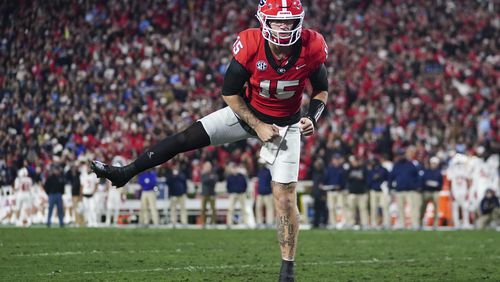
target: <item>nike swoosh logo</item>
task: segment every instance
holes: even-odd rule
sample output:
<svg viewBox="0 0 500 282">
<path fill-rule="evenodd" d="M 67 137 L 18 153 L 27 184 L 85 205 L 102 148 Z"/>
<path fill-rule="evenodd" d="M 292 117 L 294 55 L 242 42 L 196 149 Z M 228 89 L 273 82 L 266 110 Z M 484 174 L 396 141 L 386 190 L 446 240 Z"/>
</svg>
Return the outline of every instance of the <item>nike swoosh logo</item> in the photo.
<svg viewBox="0 0 500 282">
<path fill-rule="evenodd" d="M 298 70 L 306 66 L 306 64 L 302 64 L 304 65 L 296 66 L 296 69 Z"/>
</svg>

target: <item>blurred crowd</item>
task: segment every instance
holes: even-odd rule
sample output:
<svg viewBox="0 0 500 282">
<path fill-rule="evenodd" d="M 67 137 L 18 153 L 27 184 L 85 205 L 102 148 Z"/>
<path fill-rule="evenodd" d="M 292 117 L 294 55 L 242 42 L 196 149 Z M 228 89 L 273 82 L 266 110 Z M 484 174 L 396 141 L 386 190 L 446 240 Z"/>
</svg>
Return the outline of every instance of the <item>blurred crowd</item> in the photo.
<svg viewBox="0 0 500 282">
<path fill-rule="evenodd" d="M 247 0 L 225 1 L 186 0 L 150 1 L 21 1 L 1 1 L 0 43 L 0 186 L 13 186 L 18 170 L 24 167 L 35 182 L 44 182 L 48 177 L 51 165 L 57 165 L 68 171 L 81 160 L 98 159 L 109 162 L 118 154 L 131 161 L 146 147 L 179 130 L 223 105 L 219 96 L 225 69 L 230 59 L 230 47 L 240 30 L 259 25 L 254 16 L 258 3 Z M 409 147 L 414 147 L 413 160 L 424 164 L 436 156 L 445 167 L 457 152 L 471 157 L 480 155 L 484 159 L 500 151 L 500 30 L 499 5 L 493 1 L 334 1 L 302 1 L 306 9 L 305 26 L 323 33 L 329 48 L 328 62 L 330 89 L 328 108 L 315 137 L 303 139 L 300 179 L 312 179 L 317 158 L 328 164 L 337 153 L 347 159 L 352 155 L 363 163 L 379 159 L 395 162 L 399 153 Z M 254 138 L 237 143 L 186 153 L 164 165 L 167 169 L 179 168 L 191 180 L 199 183 L 203 163 L 210 160 L 220 178 L 224 178 L 225 164 L 232 162 L 242 165 L 251 177 L 257 176 L 259 142 Z"/>
</svg>

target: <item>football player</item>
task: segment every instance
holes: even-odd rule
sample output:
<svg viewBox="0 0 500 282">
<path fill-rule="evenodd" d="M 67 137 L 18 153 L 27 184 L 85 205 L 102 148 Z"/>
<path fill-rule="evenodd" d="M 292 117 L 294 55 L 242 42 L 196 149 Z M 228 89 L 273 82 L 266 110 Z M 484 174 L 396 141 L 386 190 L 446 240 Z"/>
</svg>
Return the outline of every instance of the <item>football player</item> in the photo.
<svg viewBox="0 0 500 282">
<path fill-rule="evenodd" d="M 121 206 L 125 202 L 126 198 L 126 193 L 127 189 L 121 188 L 123 189 L 114 189 L 111 187 L 107 187 L 108 195 L 107 193 L 106 212 L 106 225 L 109 226 L 111 225 L 111 219 L 113 216 L 113 222 L 115 226 L 118 221 L 119 214 Z M 125 164 L 125 159 L 121 156 L 115 156 L 112 161 L 113 166 L 120 167 Z M 106 182 L 107 186 L 108 186 L 109 182 Z"/>
<path fill-rule="evenodd" d="M 293 269 L 299 225 L 299 213 L 296 204 L 296 186 L 298 175 L 300 152 L 300 135 L 312 136 L 317 128 L 317 122 L 325 107 L 328 93 L 327 70 L 325 64 L 327 56 L 327 46 L 322 36 L 315 31 L 303 28 L 304 10 L 299 0 L 260 0 L 256 17 L 260 22 L 260 28 L 251 28 L 243 31 L 239 34 L 232 47 L 233 57 L 226 72 L 222 90 L 222 98 L 228 106 L 202 118 L 183 131 L 168 137 L 147 150 L 132 163 L 123 167 L 115 167 L 96 161 L 92 161 L 92 168 L 98 177 L 108 178 L 117 187 L 125 185 L 132 177 L 145 170 L 166 162 L 180 153 L 210 145 L 218 145 L 253 137 L 257 137 L 264 143 L 261 156 L 265 155 L 271 171 L 274 198 L 277 215 L 277 228 L 282 257 L 280 280 L 294 281 Z M 303 92 L 308 79 L 313 87 L 308 113 L 303 117 L 300 112 Z"/>
<path fill-rule="evenodd" d="M 477 155 L 470 158 L 471 176 L 471 183 L 469 199 L 469 207 L 472 212 L 475 213 L 479 211 L 481 201 L 484 197 L 488 189 L 493 189 L 496 194 L 499 186 L 498 163 L 498 155 L 492 155 L 486 159 L 486 153 L 484 147 L 480 146 L 477 150 Z"/>
<path fill-rule="evenodd" d="M 91 175 L 90 168 L 86 165 L 81 167 L 80 176 L 80 182 L 83 199 L 82 204 L 83 204 L 84 216 L 88 227 L 97 227 L 97 220 L 96 205 L 94 195 L 97 189 L 98 182 L 96 178 Z"/>
<path fill-rule="evenodd" d="M 32 206 L 32 199 L 31 190 L 33 186 L 33 180 L 29 177 L 27 168 L 23 168 L 19 169 L 17 177 L 14 183 L 14 189 L 16 197 L 17 222 L 16 225 L 19 226 L 30 226 L 32 222 L 31 214 Z"/>
<path fill-rule="evenodd" d="M 462 154 L 457 154 L 451 158 L 446 172 L 448 180 L 450 181 L 451 193 L 453 201 L 452 206 L 453 223 L 456 228 L 462 228 L 467 229 L 472 227 L 470 220 L 471 216 L 468 203 L 469 199 L 469 187 L 471 170 L 467 163 L 469 162 L 468 157 Z M 460 215 L 462 216 L 461 221 L 460 220 Z"/>
</svg>

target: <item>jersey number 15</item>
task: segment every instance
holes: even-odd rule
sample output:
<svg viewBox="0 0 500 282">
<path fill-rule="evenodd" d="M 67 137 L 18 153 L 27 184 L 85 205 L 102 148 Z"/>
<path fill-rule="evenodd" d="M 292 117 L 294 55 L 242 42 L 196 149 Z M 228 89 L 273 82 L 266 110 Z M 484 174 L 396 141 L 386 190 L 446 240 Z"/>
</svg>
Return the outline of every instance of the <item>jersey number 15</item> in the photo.
<svg viewBox="0 0 500 282">
<path fill-rule="evenodd" d="M 290 89 L 290 87 L 295 87 L 299 85 L 300 80 L 280 81 L 282 80 L 276 81 L 264 80 L 260 82 L 260 90 L 259 94 L 264 97 L 268 98 L 272 95 L 281 100 L 290 98 L 296 93 L 296 89 Z"/>
</svg>

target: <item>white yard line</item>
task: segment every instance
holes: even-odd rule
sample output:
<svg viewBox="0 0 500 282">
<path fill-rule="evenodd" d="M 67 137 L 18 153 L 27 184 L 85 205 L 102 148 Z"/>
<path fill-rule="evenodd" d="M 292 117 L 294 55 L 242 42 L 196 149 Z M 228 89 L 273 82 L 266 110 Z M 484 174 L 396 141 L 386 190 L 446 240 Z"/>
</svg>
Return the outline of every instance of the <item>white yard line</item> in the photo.
<svg viewBox="0 0 500 282">
<path fill-rule="evenodd" d="M 66 272 L 61 272 L 60 274 L 48 273 L 41 273 L 38 275 L 74 275 L 78 274 L 89 275 L 110 274 L 131 273 L 163 272 L 176 271 L 201 272 L 215 270 L 217 270 L 251 268 L 259 269 L 278 266 L 276 264 L 241 264 L 237 265 L 220 265 L 196 266 L 174 267 L 161 268 L 141 269 L 134 269 L 112 270 L 100 271 Z M 299 263 L 299 265 L 310 266 L 326 266 L 339 265 L 362 264 L 390 264 L 413 263 L 419 261 L 415 259 L 390 260 L 373 258 L 368 260 L 340 260 L 334 261 L 312 262 L 305 262 Z M 445 257 L 443 258 L 435 259 L 435 261 L 440 261 L 444 260 L 448 261 L 459 260 L 464 260 L 469 261 L 475 259 L 471 257 L 463 257 L 460 259 L 453 259 L 449 257 Z M 500 260 L 500 256 L 489 256 L 482 259 L 496 260 Z M 424 262 L 430 262 L 427 258 Z"/>
<path fill-rule="evenodd" d="M 37 257 L 56 256 L 62 256 L 81 255 L 85 253 L 86 252 L 77 251 L 75 252 L 47 252 L 41 253 L 23 254 L 14 254 L 11 256 L 20 257 Z"/>
<path fill-rule="evenodd" d="M 14 254 L 11 256 L 22 257 L 35 257 L 56 256 L 71 256 L 75 255 L 92 254 L 116 254 L 125 253 L 129 254 L 144 253 L 158 253 L 163 252 L 165 251 L 155 250 L 149 250 L 137 251 L 133 250 L 129 251 L 119 251 L 115 250 L 107 251 L 100 251 L 94 250 L 92 251 L 84 252 L 80 251 L 72 252 L 46 252 L 42 253 L 22 254 Z"/>
</svg>

